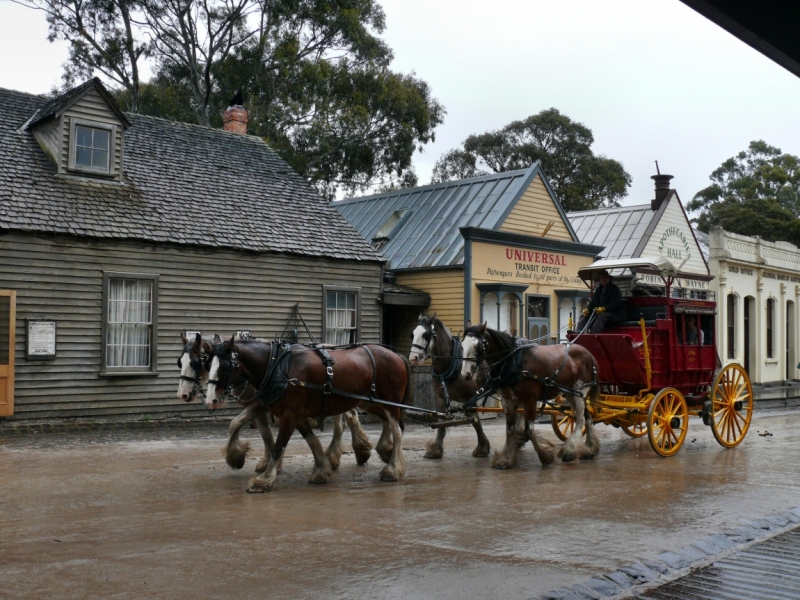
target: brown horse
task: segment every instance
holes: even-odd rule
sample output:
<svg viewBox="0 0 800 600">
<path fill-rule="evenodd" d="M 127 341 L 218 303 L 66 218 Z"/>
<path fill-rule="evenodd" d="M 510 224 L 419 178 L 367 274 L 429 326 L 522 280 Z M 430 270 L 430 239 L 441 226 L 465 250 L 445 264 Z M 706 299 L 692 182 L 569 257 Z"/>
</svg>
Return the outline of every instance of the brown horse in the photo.
<svg viewBox="0 0 800 600">
<path fill-rule="evenodd" d="M 245 409 L 233 419 L 229 427 L 229 438 L 222 450 L 228 465 L 234 469 L 240 469 L 244 466 L 250 447 L 249 442 L 239 440 L 240 431 L 250 421 L 256 422 L 264 444 L 264 455 L 255 468 L 257 473 L 263 473 L 266 469 L 274 447 L 274 440 L 272 430 L 268 422 L 268 411 L 255 401 L 256 389 L 249 384 L 237 401 Z M 184 347 L 178 362 L 181 373 L 177 397 L 187 402 L 192 402 L 208 383 L 209 374 L 205 364 L 215 345 L 221 342 L 219 336 L 215 336 L 213 343 L 196 334 L 195 338 L 189 339 L 182 332 L 181 337 Z M 342 420 L 343 416 L 352 432 L 353 448 L 358 464 L 363 465 L 369 460 L 372 446 L 361 426 L 356 411 L 351 411 L 340 416 L 333 417 L 333 435 L 326 452 L 333 469 L 338 468 L 342 451 L 341 442 L 344 430 Z M 277 469 L 281 469 L 280 460 Z"/>
<path fill-rule="evenodd" d="M 409 356 L 410 364 L 417 364 L 429 357 L 432 357 L 431 370 L 434 392 L 439 400 L 440 408 L 443 412 L 448 408 L 443 394 L 447 393 L 452 400 L 463 404 L 475 395 L 479 385 L 477 376 L 468 381 L 460 375 L 460 346 L 454 346 L 454 339 L 448 328 L 435 315 L 431 317 L 421 315 L 417 326 L 412 333 L 412 349 Z M 475 457 L 487 457 L 490 451 L 490 443 L 483 430 L 479 419 L 472 422 L 478 439 L 478 444 L 471 454 Z M 435 440 L 428 441 L 425 459 L 437 459 L 443 456 L 443 444 L 447 428 L 439 427 Z"/>
<path fill-rule="evenodd" d="M 291 346 L 286 376 L 290 382 L 283 393 L 269 404 L 269 410 L 279 421 L 279 432 L 265 474 L 251 480 L 248 492 L 263 492 L 272 490 L 277 474 L 276 466 L 293 432 L 297 428 L 308 444 L 316 462 L 310 478 L 310 483 L 328 483 L 332 474 L 331 464 L 307 420 L 323 415 L 339 415 L 359 406 L 386 423 L 391 434 L 391 448 L 381 457 L 389 459 L 381 474 L 381 481 L 398 481 L 405 474 L 405 459 L 402 449 L 402 417 L 401 408 L 362 401 L 366 398 L 372 397 L 400 404 L 411 404 L 410 365 L 406 359 L 380 346 L 373 345 L 328 350 L 333 359 L 332 380 L 328 376 L 327 368 L 315 349 L 295 344 Z M 233 339 L 214 348 L 210 356 L 209 381 L 206 404 L 214 407 L 223 394 L 248 382 L 259 387 L 267 376 L 272 356 L 273 345 L 255 340 L 237 341 Z M 331 394 L 326 394 L 321 388 L 329 383 Z"/>
<path fill-rule="evenodd" d="M 538 401 L 553 399 L 561 393 L 576 415 L 576 428 L 558 453 L 563 462 L 569 462 L 577 458 L 593 458 L 599 451 L 599 440 L 582 396 L 578 392 L 586 387 L 590 388 L 589 395 L 593 401 L 599 397 L 596 364 L 590 352 L 580 345 L 524 346 L 519 350 L 514 339 L 509 334 L 486 328 L 485 324 L 467 328 L 462 345 L 464 358 L 462 373 L 467 381 L 473 377 L 477 364 L 484 360 L 490 364 L 490 378 L 487 384 L 501 389 L 506 420 L 506 443 L 502 451 L 494 455 L 492 467 L 503 469 L 516 467 L 517 445 L 514 435 L 517 408 L 523 406 L 526 430 L 543 465 L 552 464 L 554 457 L 552 445 L 544 439 L 541 443 L 535 437 L 533 426 Z M 581 440 L 585 424 L 586 444 Z"/>
</svg>

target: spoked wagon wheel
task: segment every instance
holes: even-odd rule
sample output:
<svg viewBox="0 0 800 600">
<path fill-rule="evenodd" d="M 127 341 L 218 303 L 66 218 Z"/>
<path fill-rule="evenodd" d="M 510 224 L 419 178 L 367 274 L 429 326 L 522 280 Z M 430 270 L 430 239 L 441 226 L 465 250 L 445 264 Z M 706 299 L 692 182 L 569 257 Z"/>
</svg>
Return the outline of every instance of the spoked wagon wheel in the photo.
<svg viewBox="0 0 800 600">
<path fill-rule="evenodd" d="M 688 414 L 688 406 L 682 394 L 674 388 L 665 388 L 658 393 L 652 402 L 648 411 L 647 430 L 650 444 L 656 453 L 665 457 L 674 455 L 681 447 L 687 434 Z"/>
<path fill-rule="evenodd" d="M 565 442 L 574 431 L 576 421 L 574 415 L 570 412 L 555 414 L 556 413 L 551 414 L 551 424 L 554 432 L 561 442 Z M 554 401 L 554 403 L 565 407 L 567 406 L 562 397 L 558 396 Z"/>
<path fill-rule="evenodd" d="M 738 364 L 732 363 L 725 366 L 716 377 L 710 392 L 711 408 L 711 425 L 714 436 L 718 443 L 727 448 L 732 448 L 738 445 L 744 438 L 749 428 L 752 416 L 753 404 L 753 392 L 749 378 L 745 370 Z"/>
<path fill-rule="evenodd" d="M 647 435 L 648 430 L 648 426 L 647 422 L 644 422 L 631 425 L 621 425 L 621 429 L 629 436 L 633 438 L 639 438 Z"/>
</svg>

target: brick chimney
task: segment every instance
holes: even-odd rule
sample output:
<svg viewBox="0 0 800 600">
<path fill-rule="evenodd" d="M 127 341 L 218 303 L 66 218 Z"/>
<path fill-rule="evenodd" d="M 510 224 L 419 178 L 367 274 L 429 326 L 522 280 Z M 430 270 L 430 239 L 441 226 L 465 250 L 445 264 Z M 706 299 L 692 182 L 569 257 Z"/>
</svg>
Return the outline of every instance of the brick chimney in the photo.
<svg viewBox="0 0 800 600">
<path fill-rule="evenodd" d="M 223 115 L 224 130 L 230 132 L 240 134 L 247 134 L 248 112 L 242 105 L 232 105 L 228 107 Z"/>
<path fill-rule="evenodd" d="M 658 174 L 650 177 L 655 181 L 655 197 L 651 202 L 651 208 L 654 212 L 658 210 L 670 191 L 670 180 L 674 177 L 671 175 L 663 174 Z"/>
</svg>

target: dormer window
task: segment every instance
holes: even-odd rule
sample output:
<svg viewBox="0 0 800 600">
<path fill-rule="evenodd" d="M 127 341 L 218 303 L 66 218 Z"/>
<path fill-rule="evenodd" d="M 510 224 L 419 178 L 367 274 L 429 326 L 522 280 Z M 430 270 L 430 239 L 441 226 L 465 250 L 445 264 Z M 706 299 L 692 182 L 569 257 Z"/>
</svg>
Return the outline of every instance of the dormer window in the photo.
<svg viewBox="0 0 800 600">
<path fill-rule="evenodd" d="M 115 126 L 72 119 L 70 125 L 70 140 L 69 169 L 99 174 L 111 174 L 110 161 L 114 145 Z"/>
</svg>

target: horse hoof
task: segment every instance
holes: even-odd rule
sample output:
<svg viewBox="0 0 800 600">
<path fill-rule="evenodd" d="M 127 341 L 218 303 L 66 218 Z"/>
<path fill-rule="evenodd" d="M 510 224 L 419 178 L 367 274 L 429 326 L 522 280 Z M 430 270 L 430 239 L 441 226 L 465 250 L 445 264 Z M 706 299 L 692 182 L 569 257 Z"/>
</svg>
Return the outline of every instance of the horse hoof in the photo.
<svg viewBox="0 0 800 600">
<path fill-rule="evenodd" d="M 269 459 L 263 458 L 265 459 L 260 460 L 258 464 L 256 465 L 255 472 L 260 474 L 264 473 L 267 469 L 269 463 Z"/>
<path fill-rule="evenodd" d="M 329 461 L 331 466 L 332 471 L 337 471 L 340 465 L 340 457 L 336 456 L 328 456 Z"/>
<path fill-rule="evenodd" d="M 229 457 L 226 461 L 228 465 L 232 468 L 236 470 L 242 469 L 244 465 L 246 460 L 246 456 L 239 456 L 235 457 Z"/>
<path fill-rule="evenodd" d="M 371 456 L 371 450 L 361 450 L 359 451 L 355 451 L 357 464 L 358 466 L 362 466 L 366 464 L 369 460 Z"/>
<path fill-rule="evenodd" d="M 377 449 L 378 454 L 383 462 L 388 464 L 391 458 L 392 453 L 392 449 L 391 447 L 387 449 Z"/>
<path fill-rule="evenodd" d="M 473 450 L 472 455 L 473 457 L 480 458 L 488 457 L 490 453 L 491 448 L 488 446 L 485 447 L 479 446 Z"/>
<path fill-rule="evenodd" d="M 423 458 L 428 459 L 441 459 L 443 455 L 443 451 L 440 449 L 430 449 L 423 457 Z"/>
<path fill-rule="evenodd" d="M 315 484 L 328 484 L 332 476 L 332 472 L 323 470 L 316 470 L 312 472 L 308 483 Z"/>
<path fill-rule="evenodd" d="M 398 478 L 394 472 L 385 468 L 381 473 L 380 477 L 380 481 L 385 482 L 397 482 Z"/>
<path fill-rule="evenodd" d="M 559 457 L 562 462 L 566 463 L 573 462 L 576 458 L 576 454 L 572 451 L 567 451 L 559 453 Z"/>
</svg>

